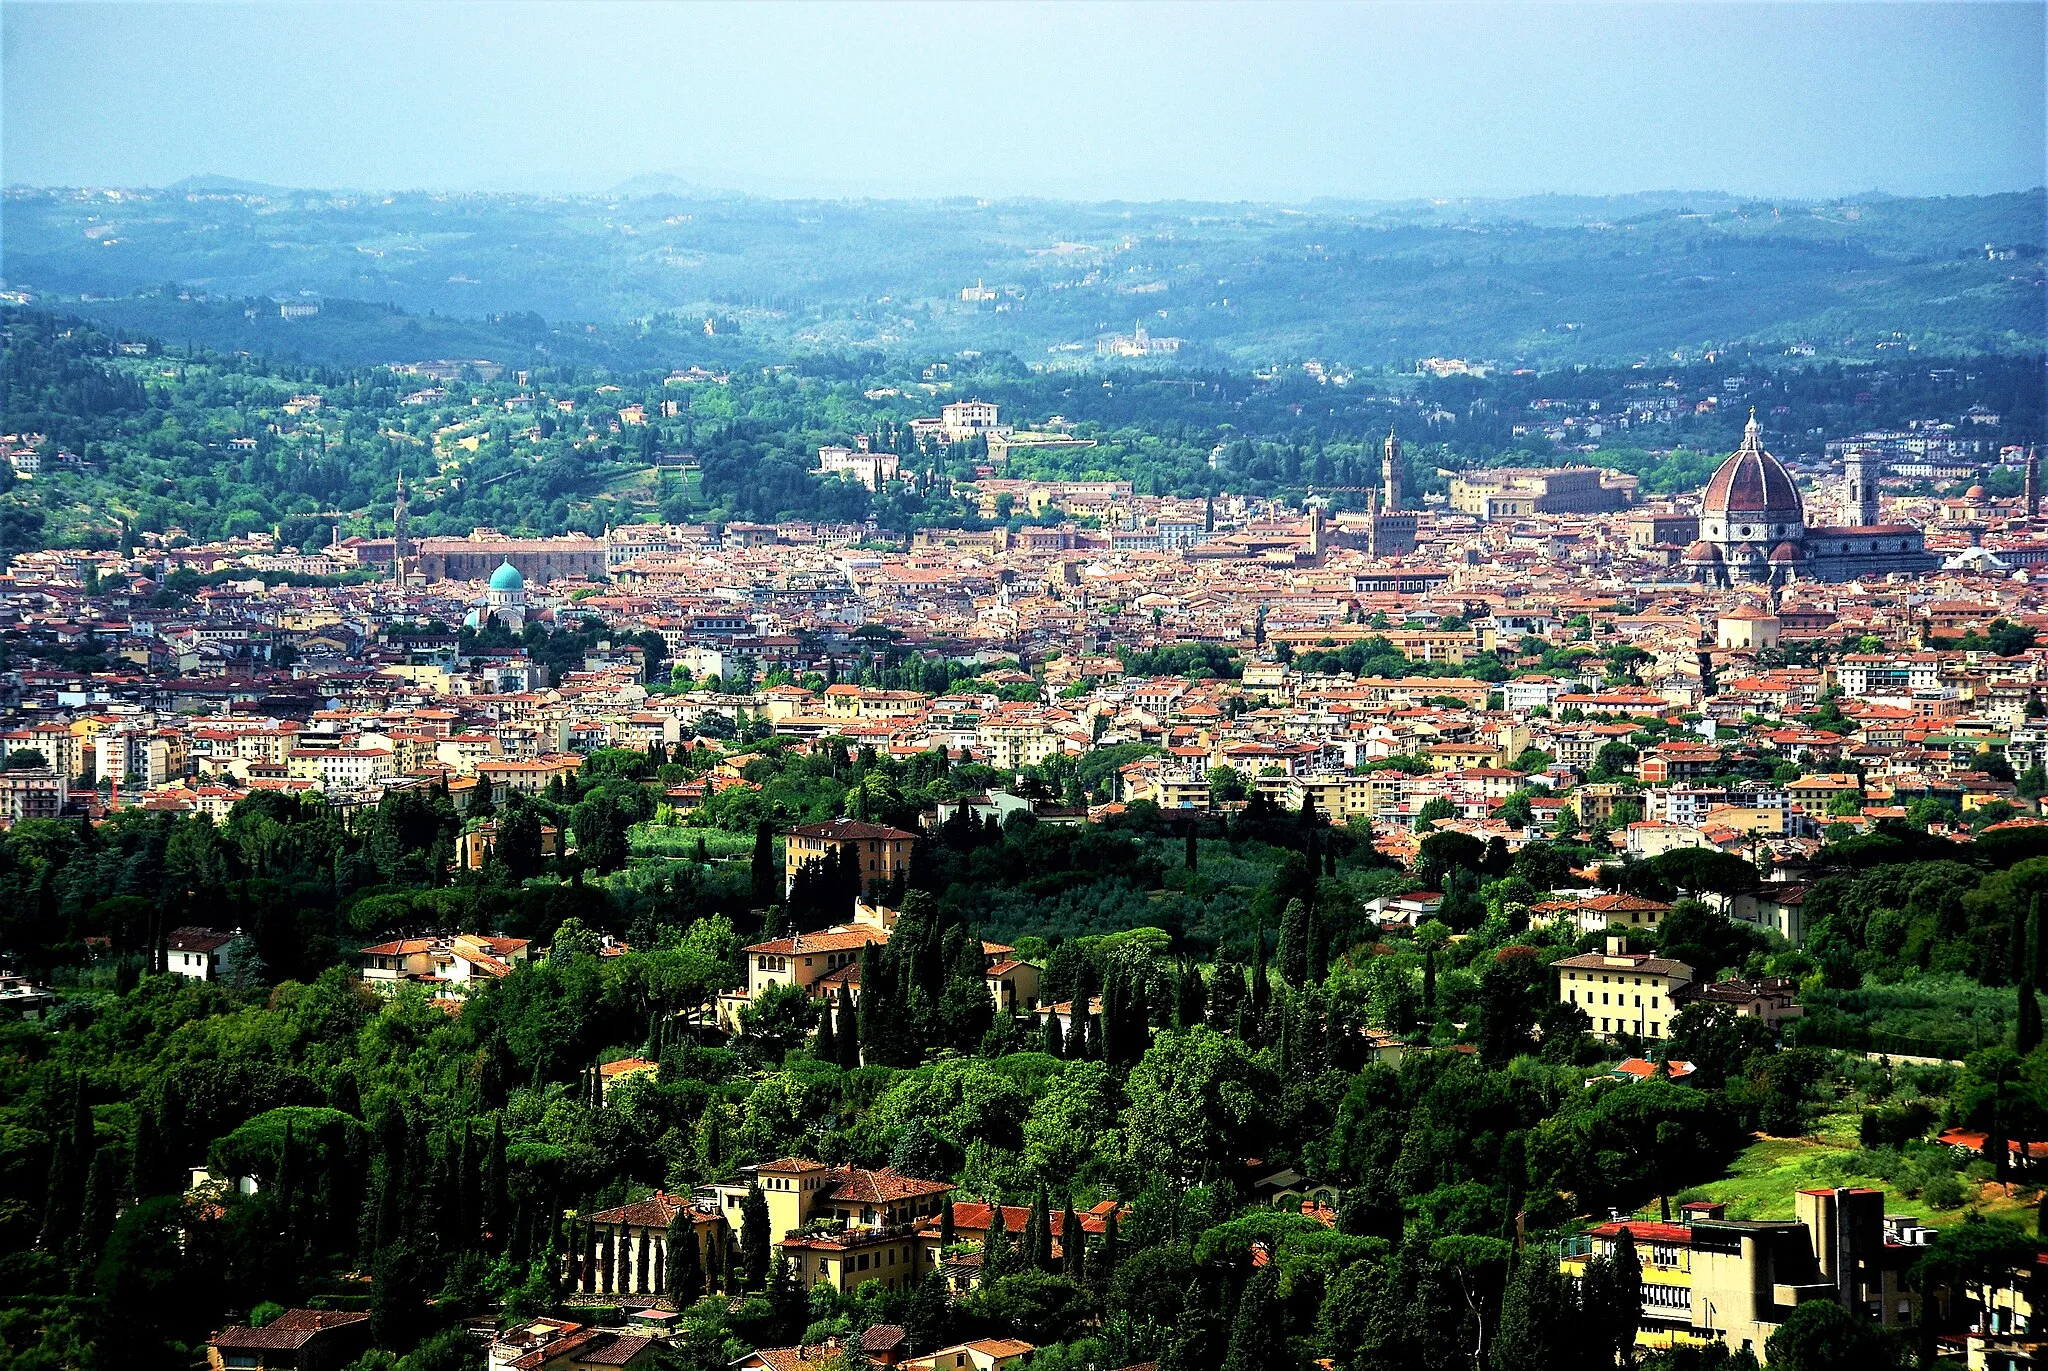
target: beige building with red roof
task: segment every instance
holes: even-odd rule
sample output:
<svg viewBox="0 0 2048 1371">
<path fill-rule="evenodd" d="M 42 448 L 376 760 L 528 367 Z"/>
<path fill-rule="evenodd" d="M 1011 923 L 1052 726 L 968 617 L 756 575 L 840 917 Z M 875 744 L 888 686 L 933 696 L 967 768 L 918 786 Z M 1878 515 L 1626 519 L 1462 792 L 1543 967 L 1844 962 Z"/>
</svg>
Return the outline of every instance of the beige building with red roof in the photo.
<svg viewBox="0 0 2048 1371">
<path fill-rule="evenodd" d="M 820 862 L 837 853 L 850 851 L 859 866 L 863 893 L 870 894 L 907 872 L 916 834 L 888 826 L 840 818 L 821 823 L 799 825 L 785 832 L 786 893 L 794 888 L 797 873 L 808 862 Z"/>
<path fill-rule="evenodd" d="M 451 989 L 466 991 L 472 983 L 494 981 L 510 974 L 514 965 L 527 961 L 529 940 L 467 933 L 395 940 L 365 948 L 360 952 L 362 981 L 388 996 L 407 982 L 425 984 L 439 995 Z"/>
<path fill-rule="evenodd" d="M 368 1313 L 330 1310 L 290 1309 L 260 1328 L 233 1327 L 222 1330 L 207 1342 L 207 1363 L 213 1371 L 341 1371 L 371 1346 Z"/>
<path fill-rule="evenodd" d="M 1677 1002 L 1694 982 L 1694 968 L 1683 963 L 1645 953 L 1631 953 L 1624 950 L 1626 940 L 1618 935 L 1609 939 L 1606 951 L 1587 953 L 1556 961 L 1559 1001 L 1577 1006 L 1589 1016 L 1592 1032 L 1603 1039 L 1625 1034 L 1655 1039 L 1668 1038 L 1670 1022 L 1677 1012 Z"/>
<path fill-rule="evenodd" d="M 569 1289 L 586 1294 L 633 1296 L 685 1306 L 705 1291 L 671 1289 L 671 1235 L 680 1232 L 679 1217 L 686 1222 L 699 1248 L 696 1269 L 700 1275 L 712 1268 L 712 1247 L 727 1243 L 731 1228 L 720 1207 L 698 1207 L 690 1198 L 658 1191 L 649 1197 L 572 1220 L 563 1278 Z"/>
</svg>

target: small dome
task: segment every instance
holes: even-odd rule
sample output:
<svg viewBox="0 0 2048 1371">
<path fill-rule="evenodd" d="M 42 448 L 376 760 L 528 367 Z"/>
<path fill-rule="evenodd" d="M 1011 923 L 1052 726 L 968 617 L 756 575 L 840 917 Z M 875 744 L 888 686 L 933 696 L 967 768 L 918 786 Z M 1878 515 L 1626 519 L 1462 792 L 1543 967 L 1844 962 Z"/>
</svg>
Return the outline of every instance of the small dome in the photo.
<svg viewBox="0 0 2048 1371">
<path fill-rule="evenodd" d="M 1769 561 L 1775 564 L 1794 563 L 1803 560 L 1801 550 L 1790 541 L 1783 541 L 1776 545 L 1769 555 Z"/>
<path fill-rule="evenodd" d="M 494 572 L 489 581 L 489 589 L 496 591 L 524 591 L 524 580 L 522 574 L 507 560 Z"/>
<path fill-rule="evenodd" d="M 1721 555 L 1717 547 L 1709 541 L 1703 539 L 1694 542 L 1688 547 L 1683 555 L 1682 560 L 1688 563 L 1710 563 L 1720 561 Z"/>
<path fill-rule="evenodd" d="M 1751 563 L 1765 561 L 1765 555 L 1760 547 L 1754 544 L 1742 543 L 1730 548 L 1726 554 L 1727 561 Z"/>
<path fill-rule="evenodd" d="M 1965 491 L 1965 498 L 1974 501 L 1984 500 L 1986 494 L 1985 488 L 1980 484 L 1973 484 Z"/>
</svg>

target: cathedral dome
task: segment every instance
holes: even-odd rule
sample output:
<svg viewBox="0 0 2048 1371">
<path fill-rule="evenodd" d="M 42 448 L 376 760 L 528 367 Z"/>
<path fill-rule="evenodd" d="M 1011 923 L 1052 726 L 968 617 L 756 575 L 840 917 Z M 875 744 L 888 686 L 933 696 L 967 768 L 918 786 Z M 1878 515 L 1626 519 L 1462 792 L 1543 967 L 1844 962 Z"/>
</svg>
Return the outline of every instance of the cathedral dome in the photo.
<svg viewBox="0 0 2048 1371">
<path fill-rule="evenodd" d="M 490 578 L 489 589 L 495 591 L 524 591 L 524 580 L 522 574 L 507 560 L 499 566 Z"/>
<path fill-rule="evenodd" d="M 1760 428 L 1753 411 L 1740 448 L 1725 460 L 1708 483 L 1703 496 L 1702 518 L 1711 532 L 1707 535 L 1717 540 L 1784 537 L 1785 528 L 1803 526 L 1803 502 L 1796 485 L 1780 462 L 1761 447 Z"/>
</svg>

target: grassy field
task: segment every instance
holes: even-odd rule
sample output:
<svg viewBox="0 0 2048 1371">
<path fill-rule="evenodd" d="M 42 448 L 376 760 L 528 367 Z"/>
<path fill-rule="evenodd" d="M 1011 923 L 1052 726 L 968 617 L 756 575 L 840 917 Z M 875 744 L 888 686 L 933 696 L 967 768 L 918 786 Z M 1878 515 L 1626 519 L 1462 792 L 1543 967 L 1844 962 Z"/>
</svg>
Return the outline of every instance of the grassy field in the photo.
<svg viewBox="0 0 2048 1371">
<path fill-rule="evenodd" d="M 1983 1184 L 1969 1202 L 1956 1208 L 1936 1209 L 1920 1197 L 1911 1197 L 1861 1167 L 1856 1135 L 1857 1117 L 1846 1113 L 1823 1116 L 1815 1133 L 1803 1138 L 1777 1138 L 1760 1135 L 1734 1160 L 1729 1177 L 1674 1195 L 1673 1206 L 1696 1199 L 1723 1202 L 1731 1219 L 1783 1220 L 1795 1217 L 1795 1194 L 1802 1189 L 1869 1187 L 1886 1191 L 1886 1214 L 1912 1214 L 1925 1225 L 1940 1228 L 1960 1223 L 1971 1210 L 2013 1222 L 2032 1232 L 2039 1190 L 2015 1184 L 2009 1196 L 1998 1184 Z"/>
<path fill-rule="evenodd" d="M 633 855 L 693 859 L 699 838 L 703 838 L 709 857 L 715 860 L 751 856 L 754 840 L 751 834 L 735 833 L 715 828 L 667 827 L 651 822 L 633 825 L 629 832 L 629 844 Z"/>
</svg>

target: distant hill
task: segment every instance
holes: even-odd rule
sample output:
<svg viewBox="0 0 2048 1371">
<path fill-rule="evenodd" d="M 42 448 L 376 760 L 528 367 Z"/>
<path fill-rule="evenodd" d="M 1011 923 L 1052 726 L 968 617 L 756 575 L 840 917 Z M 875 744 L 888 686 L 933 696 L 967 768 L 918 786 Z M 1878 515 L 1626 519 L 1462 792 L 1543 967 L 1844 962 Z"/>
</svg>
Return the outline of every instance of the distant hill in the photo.
<svg viewBox="0 0 2048 1371">
<path fill-rule="evenodd" d="M 1709 191 L 1348 204 L 1100 204 L 1031 200 L 785 200 L 713 190 L 665 172 L 636 177 L 595 196 L 380 194 L 280 189 L 209 175 L 110 204 L 103 195 L 15 188 L 8 197 L 7 283 L 52 307 L 100 312 L 120 304 L 155 332 L 238 346 L 206 321 L 241 319 L 240 301 L 293 297 L 390 303 L 418 316 L 475 321 L 514 315 L 604 325 L 660 317 L 685 330 L 770 351 L 867 349 L 923 355 L 1004 349 L 1033 364 L 1069 365 L 1095 357 L 1099 338 L 1145 329 L 1161 365 L 1236 365 L 1295 360 L 1402 366 L 1435 355 L 1541 367 L 1700 356 L 1732 345 L 1866 359 L 1903 346 L 1947 353 L 2036 351 L 2043 347 L 2042 192 L 1921 199 L 1869 196 L 1830 202 L 1759 201 Z M 176 282 L 210 309 L 182 315 L 163 283 Z M 315 355 L 326 326 L 309 321 L 296 336 Z"/>
<path fill-rule="evenodd" d="M 165 190 L 174 192 L 255 195 L 269 195 L 286 193 L 285 188 L 218 174 L 199 174 L 183 178 L 166 186 Z"/>
</svg>

